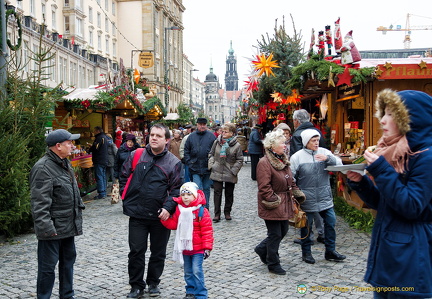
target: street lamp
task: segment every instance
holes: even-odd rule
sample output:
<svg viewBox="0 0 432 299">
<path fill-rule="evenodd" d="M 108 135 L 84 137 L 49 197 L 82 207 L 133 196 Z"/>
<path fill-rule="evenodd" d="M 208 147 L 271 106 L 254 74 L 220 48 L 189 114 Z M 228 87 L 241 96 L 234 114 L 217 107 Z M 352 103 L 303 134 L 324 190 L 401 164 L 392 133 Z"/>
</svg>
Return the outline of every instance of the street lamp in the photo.
<svg viewBox="0 0 432 299">
<path fill-rule="evenodd" d="M 193 105 L 192 94 L 192 77 L 193 73 L 191 72 L 198 71 L 200 70 L 196 69 L 191 69 L 190 72 L 190 107 L 194 106 Z"/>
<path fill-rule="evenodd" d="M 169 82 L 168 73 L 168 46 L 167 39 L 168 35 L 167 31 L 170 30 L 180 30 L 180 27 L 176 26 L 173 26 L 169 27 L 165 27 L 164 30 L 164 61 L 165 73 L 164 77 L 165 89 L 165 106 L 168 111 L 168 100 L 169 102 L 168 87 Z"/>
</svg>

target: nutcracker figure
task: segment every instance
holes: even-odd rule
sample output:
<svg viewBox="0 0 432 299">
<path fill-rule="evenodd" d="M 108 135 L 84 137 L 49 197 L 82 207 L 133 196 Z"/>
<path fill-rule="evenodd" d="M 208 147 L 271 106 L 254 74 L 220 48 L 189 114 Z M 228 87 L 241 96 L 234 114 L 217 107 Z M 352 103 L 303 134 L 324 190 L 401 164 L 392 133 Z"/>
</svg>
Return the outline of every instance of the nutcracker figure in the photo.
<svg viewBox="0 0 432 299">
<path fill-rule="evenodd" d="M 320 56 L 324 56 L 325 46 L 325 40 L 324 31 L 319 31 L 318 36 L 318 45 L 317 43 L 318 51 L 318 55 Z"/>
<path fill-rule="evenodd" d="M 327 46 L 328 51 L 328 55 L 332 55 L 332 48 L 333 44 L 332 39 L 331 27 L 330 25 L 326 25 L 325 28 L 325 34 Z"/>
</svg>

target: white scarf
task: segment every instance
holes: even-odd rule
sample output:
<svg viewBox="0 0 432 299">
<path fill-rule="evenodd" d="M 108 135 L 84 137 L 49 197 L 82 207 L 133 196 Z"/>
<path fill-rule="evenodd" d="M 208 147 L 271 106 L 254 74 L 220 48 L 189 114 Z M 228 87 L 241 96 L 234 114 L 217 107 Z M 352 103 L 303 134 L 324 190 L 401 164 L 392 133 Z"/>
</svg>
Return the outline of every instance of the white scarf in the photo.
<svg viewBox="0 0 432 299">
<path fill-rule="evenodd" d="M 178 261 L 182 264 L 184 263 L 183 258 L 183 250 L 193 250 L 193 245 L 192 241 L 193 233 L 193 212 L 201 207 L 200 205 L 193 207 L 185 207 L 178 205 L 180 213 L 178 220 L 176 235 L 174 243 L 173 258 L 174 261 Z"/>
</svg>

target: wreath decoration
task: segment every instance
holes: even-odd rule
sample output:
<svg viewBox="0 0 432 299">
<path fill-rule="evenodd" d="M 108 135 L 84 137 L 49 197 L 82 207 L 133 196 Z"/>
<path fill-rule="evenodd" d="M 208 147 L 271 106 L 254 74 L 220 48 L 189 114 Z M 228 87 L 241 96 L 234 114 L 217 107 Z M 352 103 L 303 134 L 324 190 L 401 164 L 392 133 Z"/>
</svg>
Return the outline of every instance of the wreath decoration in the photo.
<svg viewBox="0 0 432 299">
<path fill-rule="evenodd" d="M 17 51 L 20 47 L 22 42 L 22 27 L 19 16 L 18 15 L 14 10 L 10 9 L 6 11 L 6 23 L 10 15 L 13 15 L 15 18 L 17 22 L 18 30 L 18 40 L 16 45 L 12 45 L 12 44 L 9 38 L 7 38 L 7 44 L 9 48 L 13 51 Z"/>
</svg>

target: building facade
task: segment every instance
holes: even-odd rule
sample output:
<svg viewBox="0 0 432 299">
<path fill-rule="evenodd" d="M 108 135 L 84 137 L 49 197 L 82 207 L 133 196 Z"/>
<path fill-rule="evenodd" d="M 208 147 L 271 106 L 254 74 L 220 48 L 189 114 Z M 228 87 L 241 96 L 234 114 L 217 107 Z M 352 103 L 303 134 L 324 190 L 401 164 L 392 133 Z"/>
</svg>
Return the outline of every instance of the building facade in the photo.
<svg viewBox="0 0 432 299">
<path fill-rule="evenodd" d="M 185 8 L 180 0 L 28 0 L 24 1 L 10 0 L 7 8 L 14 9 L 21 18 L 23 46 L 12 56 L 24 65 L 23 74 L 32 68 L 31 53 L 37 51 L 41 34 L 44 45 L 52 46 L 53 58 L 45 62 L 45 66 L 51 67 L 46 82 L 46 86 L 53 87 L 62 82 L 65 88 L 72 86 L 81 88 L 113 81 L 122 66 L 126 68 L 137 68 L 147 80 L 147 82 L 156 88 L 158 97 L 166 100 L 168 112 L 174 112 L 179 103 L 183 101 L 185 86 L 183 71 L 183 28 L 182 19 Z M 154 59 L 153 67 L 145 68 L 139 66 L 138 58 L 141 52 L 152 52 Z M 13 44 L 16 39 L 17 23 L 9 17 L 7 35 Z"/>
</svg>

